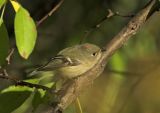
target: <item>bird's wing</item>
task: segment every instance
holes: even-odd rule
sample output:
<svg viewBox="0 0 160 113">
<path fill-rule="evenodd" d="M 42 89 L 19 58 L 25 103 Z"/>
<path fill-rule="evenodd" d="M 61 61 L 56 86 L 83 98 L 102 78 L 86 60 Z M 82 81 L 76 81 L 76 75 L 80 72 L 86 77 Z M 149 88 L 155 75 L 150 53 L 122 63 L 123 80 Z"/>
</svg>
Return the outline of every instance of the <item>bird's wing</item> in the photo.
<svg viewBox="0 0 160 113">
<path fill-rule="evenodd" d="M 79 61 L 75 59 L 71 59 L 71 58 L 65 56 L 65 57 L 62 55 L 58 55 L 54 57 L 48 62 L 46 64 L 39 67 L 30 73 L 29 75 L 34 75 L 38 73 L 36 72 L 43 71 L 51 71 L 58 68 L 69 66 L 76 66 L 81 64 Z"/>
</svg>

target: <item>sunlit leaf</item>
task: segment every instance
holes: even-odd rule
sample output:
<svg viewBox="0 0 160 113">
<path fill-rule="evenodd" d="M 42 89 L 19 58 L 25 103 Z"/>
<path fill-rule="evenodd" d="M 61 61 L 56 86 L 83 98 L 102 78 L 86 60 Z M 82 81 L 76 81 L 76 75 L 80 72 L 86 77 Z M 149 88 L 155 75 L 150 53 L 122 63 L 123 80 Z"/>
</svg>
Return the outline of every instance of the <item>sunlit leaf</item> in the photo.
<svg viewBox="0 0 160 113">
<path fill-rule="evenodd" d="M 11 0 L 10 1 L 16 13 L 18 11 L 21 6 L 20 5 L 17 1 Z"/>
<path fill-rule="evenodd" d="M 9 88 L 5 89 L 0 92 L 0 113 L 10 113 L 16 109 L 23 104 L 25 100 L 29 97 L 32 91 L 32 89 L 30 88 L 24 87 L 20 87 L 10 86 Z"/>
<path fill-rule="evenodd" d="M 11 86 L 1 91 L 0 94 L 8 92 L 14 92 L 15 91 L 20 92 L 23 91 L 21 92 L 26 91 L 33 91 L 35 89 L 23 86 Z"/>
<path fill-rule="evenodd" d="M 6 58 L 8 54 L 9 44 L 9 40 L 7 30 L 3 22 L 3 20 L 0 20 L 0 66 L 3 65 L 4 65 L 5 61 Z"/>
<path fill-rule="evenodd" d="M 1 8 L 4 4 L 6 1 L 7 0 L 0 0 L 0 10 Z"/>
<path fill-rule="evenodd" d="M 32 52 L 34 48 L 37 36 L 37 33 L 35 24 L 33 20 L 30 16 L 27 10 L 26 10 L 22 7 L 20 7 L 16 14 L 15 21 L 15 26 L 14 24 L 15 30 L 16 40 L 16 44 L 18 48 L 18 50 L 20 54 L 23 58 L 27 59 Z"/>
</svg>

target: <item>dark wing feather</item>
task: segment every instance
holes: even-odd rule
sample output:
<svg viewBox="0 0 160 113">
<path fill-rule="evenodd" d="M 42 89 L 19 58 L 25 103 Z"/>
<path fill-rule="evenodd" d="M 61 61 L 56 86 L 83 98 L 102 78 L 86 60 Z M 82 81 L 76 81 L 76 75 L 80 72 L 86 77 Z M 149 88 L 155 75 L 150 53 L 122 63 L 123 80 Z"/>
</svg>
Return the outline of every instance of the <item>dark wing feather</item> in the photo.
<svg viewBox="0 0 160 113">
<path fill-rule="evenodd" d="M 78 60 L 69 58 L 70 57 L 65 57 L 62 55 L 58 55 L 54 57 L 44 65 L 43 65 L 40 67 L 31 72 L 29 75 L 34 75 L 38 73 L 36 72 L 43 71 L 51 71 L 61 67 L 71 66 L 75 66 L 80 64 L 80 62 Z"/>
</svg>

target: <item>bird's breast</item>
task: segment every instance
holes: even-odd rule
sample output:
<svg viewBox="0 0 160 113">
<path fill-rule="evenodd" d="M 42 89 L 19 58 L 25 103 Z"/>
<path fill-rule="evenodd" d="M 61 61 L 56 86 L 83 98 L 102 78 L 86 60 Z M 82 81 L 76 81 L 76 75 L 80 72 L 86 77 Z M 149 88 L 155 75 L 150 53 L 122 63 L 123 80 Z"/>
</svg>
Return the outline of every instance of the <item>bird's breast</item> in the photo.
<svg viewBox="0 0 160 113">
<path fill-rule="evenodd" d="M 79 76 L 84 73 L 91 68 L 89 67 L 91 66 L 83 65 L 79 65 L 77 66 L 73 66 L 63 67 L 57 70 L 57 74 L 58 74 L 65 78 L 74 78 L 78 76 Z"/>
</svg>

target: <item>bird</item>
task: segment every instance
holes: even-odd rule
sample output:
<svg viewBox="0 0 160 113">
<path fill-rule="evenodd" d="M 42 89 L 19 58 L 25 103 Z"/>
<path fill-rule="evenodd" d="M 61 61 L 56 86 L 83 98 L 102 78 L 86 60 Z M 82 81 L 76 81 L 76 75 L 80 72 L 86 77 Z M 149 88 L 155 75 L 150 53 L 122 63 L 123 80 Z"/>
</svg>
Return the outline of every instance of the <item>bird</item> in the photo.
<svg viewBox="0 0 160 113">
<path fill-rule="evenodd" d="M 31 76 L 41 72 L 52 71 L 54 71 L 56 76 L 60 76 L 61 78 L 70 79 L 76 78 L 78 77 L 89 70 L 90 69 L 95 65 L 97 64 L 100 59 L 102 55 L 102 52 L 100 48 L 96 45 L 88 43 L 84 43 L 84 44 L 75 45 L 70 47 L 68 47 L 62 50 L 55 56 L 48 61 L 48 62 L 41 66 L 37 68 L 29 74 L 31 75 Z"/>
</svg>

